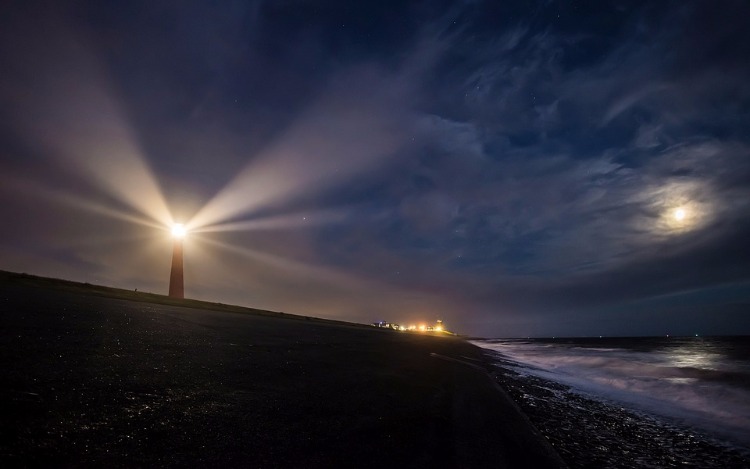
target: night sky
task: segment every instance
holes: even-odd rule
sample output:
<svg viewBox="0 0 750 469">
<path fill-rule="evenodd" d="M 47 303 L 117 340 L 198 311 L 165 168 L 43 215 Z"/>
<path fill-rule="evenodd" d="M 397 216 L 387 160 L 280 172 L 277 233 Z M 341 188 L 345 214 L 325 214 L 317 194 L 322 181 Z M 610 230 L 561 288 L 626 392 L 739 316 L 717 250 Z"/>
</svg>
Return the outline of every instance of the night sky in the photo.
<svg viewBox="0 0 750 469">
<path fill-rule="evenodd" d="M 184 222 L 190 230 L 185 242 L 185 288 L 187 297 L 366 323 L 381 319 L 404 323 L 442 319 L 451 331 L 486 336 L 750 334 L 750 4 L 746 1 L 364 1 L 13 1 L 0 12 L 0 269 L 167 294 L 172 250 L 171 223 Z"/>
</svg>

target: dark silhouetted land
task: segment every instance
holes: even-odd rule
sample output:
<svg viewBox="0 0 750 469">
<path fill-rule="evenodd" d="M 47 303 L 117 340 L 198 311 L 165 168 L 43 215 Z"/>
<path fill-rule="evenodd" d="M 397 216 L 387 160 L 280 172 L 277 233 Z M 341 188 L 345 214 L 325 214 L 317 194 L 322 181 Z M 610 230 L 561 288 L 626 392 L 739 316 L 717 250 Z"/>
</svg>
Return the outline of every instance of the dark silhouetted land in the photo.
<svg viewBox="0 0 750 469">
<path fill-rule="evenodd" d="M 0 317 L 3 383 L 0 388 L 3 422 L 0 438 L 1 466 L 213 466 L 280 467 L 560 467 L 563 463 L 485 372 L 480 349 L 460 339 L 404 333 L 351 324 L 215 304 L 0 272 Z"/>
</svg>

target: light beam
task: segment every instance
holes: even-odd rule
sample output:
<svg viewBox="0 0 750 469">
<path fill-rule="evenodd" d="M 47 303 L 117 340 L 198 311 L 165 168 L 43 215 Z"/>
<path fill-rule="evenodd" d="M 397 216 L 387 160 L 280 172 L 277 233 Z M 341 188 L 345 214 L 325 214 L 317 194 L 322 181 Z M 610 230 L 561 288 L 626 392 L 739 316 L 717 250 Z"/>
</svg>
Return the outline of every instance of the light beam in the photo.
<svg viewBox="0 0 750 469">
<path fill-rule="evenodd" d="M 190 231 L 203 233 L 210 232 L 245 231 L 276 230 L 300 228 L 343 222 L 347 215 L 347 211 L 343 209 L 337 210 L 324 210 L 304 212 L 298 212 L 290 214 L 267 216 L 242 221 L 219 223 L 194 229 Z"/>
<path fill-rule="evenodd" d="M 82 173 L 98 188 L 139 213 L 162 225 L 171 224 L 172 218 L 155 177 L 142 154 L 108 83 L 103 67 L 82 40 L 58 24 L 17 24 L 18 33 L 29 57 L 46 57 L 45 61 L 32 60 L 20 63 L 16 72 L 30 77 L 23 85 L 27 88 L 2 96 L 6 112 L 14 117 L 11 121 L 20 135 L 26 137 L 27 143 L 41 153 L 59 159 L 65 168 L 72 166 Z M 44 39 L 27 33 L 40 28 L 48 32 Z"/>
<path fill-rule="evenodd" d="M 406 140 L 407 125 L 390 110 L 383 109 L 376 99 L 363 100 L 360 92 L 355 96 L 325 96 L 303 114 L 282 137 L 263 151 L 228 184 L 209 201 L 186 225 L 192 230 L 255 213 L 260 209 L 286 202 L 296 197 L 307 196 L 328 189 L 365 171 L 371 170 L 396 153 Z"/>
</svg>

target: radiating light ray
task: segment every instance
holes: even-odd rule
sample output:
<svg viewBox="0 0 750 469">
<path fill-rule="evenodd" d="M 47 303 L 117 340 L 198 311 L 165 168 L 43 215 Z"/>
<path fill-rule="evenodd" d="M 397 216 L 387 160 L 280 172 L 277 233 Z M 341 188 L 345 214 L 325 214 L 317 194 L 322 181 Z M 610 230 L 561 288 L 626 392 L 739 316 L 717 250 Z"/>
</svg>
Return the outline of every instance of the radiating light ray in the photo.
<svg viewBox="0 0 750 469">
<path fill-rule="evenodd" d="M 61 156 L 73 163 L 90 177 L 92 182 L 124 203 L 155 220 L 165 224 L 172 224 L 171 216 L 154 176 L 136 147 L 125 123 L 120 119 L 114 102 L 95 84 L 90 84 L 84 90 L 59 90 L 69 99 L 76 98 L 75 102 L 63 102 L 58 105 L 64 108 L 76 108 L 76 114 L 82 117 L 68 119 L 61 115 L 49 114 L 47 125 L 55 128 L 57 134 L 54 139 L 54 146 L 62 150 Z"/>
<path fill-rule="evenodd" d="M 375 103 L 360 98 L 356 101 L 352 98 L 340 100 L 322 99 L 298 119 L 280 139 L 261 153 L 232 181 L 201 209 L 188 224 L 193 229 L 215 224 L 254 212 L 271 204 L 285 201 L 304 194 L 309 195 L 326 188 L 330 188 L 364 171 L 372 169 L 395 153 L 404 141 L 405 126 L 395 116 L 389 115 Z"/>
<path fill-rule="evenodd" d="M 7 110 L 11 113 L 20 135 L 25 136 L 31 147 L 38 147 L 43 154 L 58 158 L 66 165 L 73 165 L 80 170 L 97 186 L 125 204 L 157 222 L 167 225 L 171 223 L 171 216 L 155 178 L 145 161 L 121 112 L 107 85 L 107 80 L 90 51 L 68 31 L 56 25 L 45 25 L 52 40 L 31 35 L 40 25 L 16 25 L 27 51 L 26 55 L 44 57 L 50 59 L 42 61 L 29 60 L 19 64 L 16 72 L 32 79 L 26 81 L 27 91 L 4 96 Z"/>
<path fill-rule="evenodd" d="M 92 180 L 102 189 L 106 190 L 124 203 L 155 220 L 169 226 L 172 222 L 172 217 L 151 172 L 136 152 L 124 146 L 118 149 L 112 149 L 109 154 L 103 156 L 106 151 L 103 147 L 101 152 L 79 153 L 80 157 L 74 158 L 82 169 L 86 171 L 92 176 Z"/>
<path fill-rule="evenodd" d="M 131 213 L 112 207 L 108 206 L 103 203 L 62 191 L 58 190 L 53 190 L 31 181 L 25 181 L 19 178 L 3 178 L 3 185 L 7 188 L 11 188 L 16 192 L 25 196 L 29 196 L 41 198 L 54 204 L 59 204 L 71 207 L 80 210 L 113 218 L 160 230 L 166 229 L 164 226 L 138 214 Z"/>
<path fill-rule="evenodd" d="M 288 273 L 293 273 L 297 275 L 310 277 L 319 281 L 328 282 L 339 287 L 360 288 L 364 288 L 369 282 L 357 278 L 351 275 L 336 271 L 330 268 L 315 266 L 287 258 L 243 247 L 239 247 L 203 236 L 198 235 L 193 237 L 201 242 L 247 258 Z"/>
<path fill-rule="evenodd" d="M 447 306 L 445 299 L 384 284 L 369 278 L 344 273 L 334 268 L 316 266 L 304 261 L 297 261 L 223 242 L 215 242 L 213 236 L 191 234 L 186 261 L 186 276 L 190 275 L 193 280 L 186 284 L 186 289 L 192 289 L 191 297 L 226 303 L 230 302 L 255 308 L 328 318 L 369 323 L 386 311 L 406 311 L 423 310 L 427 304 L 430 310 L 439 311 Z"/>
<path fill-rule="evenodd" d="M 157 223 L 148 218 L 120 210 L 89 200 L 70 194 L 49 194 L 50 199 L 73 207 L 89 211 L 95 213 L 145 226 L 162 230 L 166 228 L 162 225 Z"/>
<path fill-rule="evenodd" d="M 199 233 L 214 232 L 241 231 L 280 230 L 284 229 L 301 228 L 320 225 L 338 223 L 345 220 L 347 213 L 341 210 L 323 210 L 319 211 L 307 212 L 264 217 L 243 221 L 220 223 L 199 228 L 190 231 Z"/>
</svg>

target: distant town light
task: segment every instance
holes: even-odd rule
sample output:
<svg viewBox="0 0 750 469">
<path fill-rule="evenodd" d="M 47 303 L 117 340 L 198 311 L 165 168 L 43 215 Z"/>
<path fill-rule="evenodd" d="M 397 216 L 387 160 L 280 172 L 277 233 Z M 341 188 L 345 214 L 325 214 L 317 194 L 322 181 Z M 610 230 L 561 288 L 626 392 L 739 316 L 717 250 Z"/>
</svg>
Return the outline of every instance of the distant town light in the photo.
<svg viewBox="0 0 750 469">
<path fill-rule="evenodd" d="M 454 335 L 454 334 L 446 329 L 442 320 L 437 320 L 435 325 L 421 323 L 418 325 L 413 324 L 405 325 L 407 326 L 383 320 L 382 320 L 371 323 L 371 325 L 380 328 L 385 328 L 400 331 L 436 332 Z"/>
</svg>

